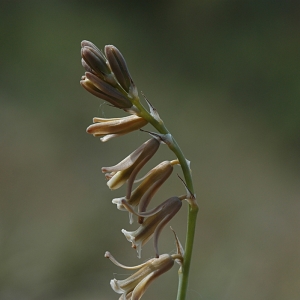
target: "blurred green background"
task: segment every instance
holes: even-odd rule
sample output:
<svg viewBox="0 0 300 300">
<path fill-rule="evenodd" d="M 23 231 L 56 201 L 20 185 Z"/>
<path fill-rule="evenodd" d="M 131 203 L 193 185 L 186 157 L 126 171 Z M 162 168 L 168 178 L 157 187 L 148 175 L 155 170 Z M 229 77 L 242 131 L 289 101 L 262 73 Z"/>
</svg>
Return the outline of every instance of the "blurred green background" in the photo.
<svg viewBox="0 0 300 300">
<path fill-rule="evenodd" d="M 298 300 L 300 293 L 300 173 L 299 169 L 300 131 L 300 34 L 300 2 L 293 0 L 256 1 L 212 0 L 163 1 L 0 1 L 1 40 L 0 121 L 1 127 L 0 152 L 1 170 L 0 205 L 0 299 L 7 300 L 71 300 L 117 299 L 118 295 L 111 290 L 109 280 L 113 278 L 124 279 L 131 273 L 115 266 L 103 257 L 107 249 L 122 263 L 132 266 L 141 262 L 122 234 L 121 229 L 134 230 L 137 224 L 129 225 L 127 213 L 117 211 L 110 199 L 124 195 L 124 189 L 109 192 L 100 167 L 114 165 L 149 138 L 144 133 L 138 132 L 104 143 L 86 134 L 85 129 L 92 121 L 92 117 L 111 117 L 125 115 L 119 110 L 103 105 L 103 101 L 87 93 L 79 84 L 83 69 L 80 62 L 80 42 L 84 39 L 92 41 L 101 49 L 106 44 L 116 45 L 125 56 L 135 82 L 157 109 L 191 161 L 200 211 L 188 295 L 188 300 L 286 300 Z M 151 285 L 143 299 L 175 299 L 177 286 L 177 266 Z M 154 206 L 171 196 L 184 193 L 175 173 L 154 199 Z M 184 243 L 187 209 L 186 204 L 171 224 Z M 174 253 L 175 247 L 173 235 L 167 227 L 160 238 L 160 252 Z M 166 147 L 162 147 L 145 171 L 160 161 L 174 158 Z M 153 255 L 152 243 L 143 248 L 142 262 Z"/>
</svg>

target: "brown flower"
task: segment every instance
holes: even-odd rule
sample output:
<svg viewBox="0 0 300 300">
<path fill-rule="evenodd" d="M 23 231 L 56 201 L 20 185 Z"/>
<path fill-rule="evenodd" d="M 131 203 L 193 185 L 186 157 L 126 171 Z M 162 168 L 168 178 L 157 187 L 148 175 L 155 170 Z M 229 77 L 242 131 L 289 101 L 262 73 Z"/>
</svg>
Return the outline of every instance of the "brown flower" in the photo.
<svg viewBox="0 0 300 300">
<path fill-rule="evenodd" d="M 101 138 L 101 142 L 106 142 L 112 138 L 120 136 L 139 129 L 146 125 L 147 121 L 140 117 L 133 115 L 128 116 L 120 118 L 108 118 L 110 119 L 102 118 L 98 118 L 96 117 L 92 119 L 94 123 L 88 127 L 86 131 L 91 134 L 95 136 L 105 136 Z"/>
<path fill-rule="evenodd" d="M 142 179 L 138 180 L 138 182 L 141 182 L 137 188 L 131 193 L 134 181 L 128 182 L 127 189 L 127 195 L 124 197 L 112 199 L 112 203 L 116 204 L 118 209 L 123 210 L 127 210 L 123 204 L 125 200 L 132 208 L 138 206 L 138 212 L 145 212 L 149 203 L 155 194 L 161 186 L 168 178 L 171 174 L 173 170 L 173 166 L 179 163 L 177 159 L 172 161 L 165 161 L 161 163 L 149 171 Z M 132 213 L 129 211 L 129 217 L 131 225 L 133 222 Z M 139 223 L 143 223 L 143 218 L 139 216 Z"/>
<path fill-rule="evenodd" d="M 154 239 L 154 246 L 156 257 L 159 257 L 158 250 L 158 238 L 163 228 L 174 216 L 180 209 L 182 205 L 182 200 L 178 197 L 171 197 L 165 201 L 157 207 L 150 211 L 142 213 L 135 213 L 123 200 L 122 204 L 129 210 L 133 213 L 141 217 L 146 217 L 145 221 L 143 222 L 137 230 L 130 232 L 122 229 L 122 231 L 128 241 L 132 242 L 132 247 L 137 250 L 138 256 L 140 259 L 141 255 L 142 246 L 148 242 L 153 235 Z"/>
<path fill-rule="evenodd" d="M 151 138 L 143 144 L 128 156 L 115 166 L 109 167 L 103 167 L 102 170 L 108 180 L 107 184 L 110 189 L 116 189 L 120 187 L 128 180 L 133 181 L 138 173 L 141 169 L 150 159 L 155 153 L 160 145 L 160 141 L 155 138 Z"/>
<path fill-rule="evenodd" d="M 128 267 L 118 263 L 110 253 L 106 251 L 105 257 L 110 259 L 112 262 L 118 266 L 128 270 L 133 270 L 140 269 L 127 278 L 123 280 L 112 279 L 110 282 L 112 288 L 117 294 L 122 294 L 119 300 L 139 300 L 143 295 L 150 284 L 154 280 L 161 275 L 171 269 L 174 264 L 174 261 L 183 258 L 177 254 L 172 255 L 164 254 L 156 258 L 151 259 L 144 263 L 133 267 Z"/>
</svg>

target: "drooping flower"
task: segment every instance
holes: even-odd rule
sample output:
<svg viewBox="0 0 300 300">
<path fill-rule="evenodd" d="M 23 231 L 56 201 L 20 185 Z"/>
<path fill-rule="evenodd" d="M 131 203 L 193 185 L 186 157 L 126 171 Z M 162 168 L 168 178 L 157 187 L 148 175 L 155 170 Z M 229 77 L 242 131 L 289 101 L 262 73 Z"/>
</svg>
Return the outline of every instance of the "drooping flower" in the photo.
<svg viewBox="0 0 300 300">
<path fill-rule="evenodd" d="M 125 236 L 128 241 L 132 243 L 132 247 L 137 250 L 138 256 L 140 259 L 141 255 L 142 246 L 148 242 L 153 235 L 153 240 L 156 257 L 159 257 L 158 250 L 158 238 L 163 228 L 174 216 L 180 209 L 182 205 L 182 200 L 178 197 L 171 197 L 158 206 L 152 210 L 145 212 L 137 213 L 133 211 L 129 205 L 124 200 L 122 203 L 130 212 L 141 217 L 147 217 L 137 230 L 130 232 L 123 229 L 122 228 L 122 232 Z"/>
<path fill-rule="evenodd" d="M 167 254 L 160 255 L 158 258 L 154 258 L 150 259 L 144 263 L 133 267 L 128 267 L 123 265 L 116 261 L 112 255 L 108 252 L 106 252 L 105 257 L 110 259 L 114 264 L 122 268 L 129 270 L 133 270 L 140 269 L 127 278 L 123 280 L 112 279 L 110 282 L 112 288 L 117 294 L 122 294 L 119 300 L 139 300 L 143 295 L 153 280 L 161 275 L 171 269 L 174 264 L 174 261 L 182 260 L 182 258 L 179 254 L 175 254 L 171 255 Z"/>
<path fill-rule="evenodd" d="M 115 166 L 109 167 L 103 167 L 102 170 L 108 180 L 107 184 L 109 188 L 113 190 L 118 188 L 122 186 L 126 181 L 133 181 L 138 173 L 141 169 L 149 160 L 155 153 L 159 147 L 160 141 L 155 138 L 151 138 L 143 144 L 128 156 Z"/>
<path fill-rule="evenodd" d="M 132 207 L 138 206 L 138 212 L 145 212 L 149 203 L 154 195 L 171 174 L 173 170 L 173 166 L 179 163 L 179 160 L 165 161 L 161 163 L 148 172 L 142 179 L 137 181 L 142 181 L 137 188 L 132 192 L 133 181 L 128 183 L 127 188 L 127 193 L 125 197 L 117 198 L 113 199 L 111 203 L 117 204 L 117 208 L 121 210 L 126 210 L 126 207 L 122 204 L 124 200 Z M 129 212 L 130 223 L 134 222 L 133 221 L 132 214 L 133 213 Z M 143 218 L 139 216 L 139 223 L 143 223 Z"/>
<path fill-rule="evenodd" d="M 137 130 L 141 128 L 147 124 L 146 120 L 140 117 L 133 115 L 128 116 L 120 118 L 108 118 L 110 119 L 102 118 L 96 118 L 98 117 L 93 118 L 93 124 L 88 127 L 86 131 L 94 136 L 105 136 L 99 139 L 103 142 L 105 142 L 111 139 L 128 133 Z"/>
</svg>

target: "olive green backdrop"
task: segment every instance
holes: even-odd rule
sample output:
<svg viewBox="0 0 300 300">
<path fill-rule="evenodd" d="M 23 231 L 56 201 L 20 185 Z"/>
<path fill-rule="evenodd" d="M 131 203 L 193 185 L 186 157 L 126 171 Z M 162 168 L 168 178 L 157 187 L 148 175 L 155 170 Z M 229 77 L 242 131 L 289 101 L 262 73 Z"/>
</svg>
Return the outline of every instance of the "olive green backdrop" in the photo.
<svg viewBox="0 0 300 300">
<path fill-rule="evenodd" d="M 124 188 L 110 193 L 100 167 L 114 165 L 149 138 L 145 133 L 138 132 L 104 143 L 86 134 L 85 129 L 92 121 L 92 117 L 111 117 L 124 115 L 121 110 L 113 109 L 81 88 L 79 81 L 83 71 L 80 61 L 80 42 L 84 39 L 92 41 L 101 49 L 106 44 L 116 45 L 125 56 L 135 82 L 157 109 L 191 162 L 200 209 L 188 295 L 188 300 L 298 300 L 300 292 L 300 183 L 299 159 L 300 141 L 300 50 L 300 6 L 298 1 L 236 1 L 232 0 L 142 1 L 0 1 L 0 62 L 0 124 L 1 128 L 0 147 L 1 174 L 0 189 L 0 300 L 71 300 L 119 299 L 108 283 L 113 278 L 124 279 L 132 272 L 120 269 L 103 257 L 108 249 L 122 264 L 135 265 L 153 256 L 152 242 L 143 248 L 143 259 L 138 260 L 134 251 L 121 233 L 121 229 L 134 230 L 137 224 L 129 225 L 127 213 L 118 211 L 110 199 L 124 195 Z M 142 299 L 175 299 L 177 286 L 177 265 L 153 284 Z M 183 187 L 175 174 L 153 200 L 156 205 L 171 196 L 184 193 Z M 184 243 L 187 205 L 170 223 Z M 175 244 L 171 231 L 165 227 L 159 245 L 162 253 L 175 253 Z M 166 147 L 162 147 L 145 171 L 162 160 L 175 158 Z"/>
</svg>

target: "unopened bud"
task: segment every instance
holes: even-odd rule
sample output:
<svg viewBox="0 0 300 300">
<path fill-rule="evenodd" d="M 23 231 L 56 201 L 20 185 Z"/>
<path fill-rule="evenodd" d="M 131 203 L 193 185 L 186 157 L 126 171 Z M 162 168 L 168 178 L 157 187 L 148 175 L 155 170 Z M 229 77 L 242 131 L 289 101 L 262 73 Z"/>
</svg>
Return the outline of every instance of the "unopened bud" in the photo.
<svg viewBox="0 0 300 300">
<path fill-rule="evenodd" d="M 121 53 L 115 46 L 111 45 L 106 45 L 105 48 L 105 54 L 108 60 L 110 66 L 116 78 L 122 87 L 127 93 L 132 92 L 130 93 L 136 94 L 137 92 L 134 84 L 130 74 L 125 60 L 122 54 Z"/>
<path fill-rule="evenodd" d="M 127 108 L 131 108 L 133 104 L 132 105 L 131 101 L 115 88 L 109 84 L 92 73 L 88 72 L 87 71 L 80 82 L 83 87 L 90 92 L 96 96 L 111 103 L 114 106 L 122 109 Z"/>
</svg>

